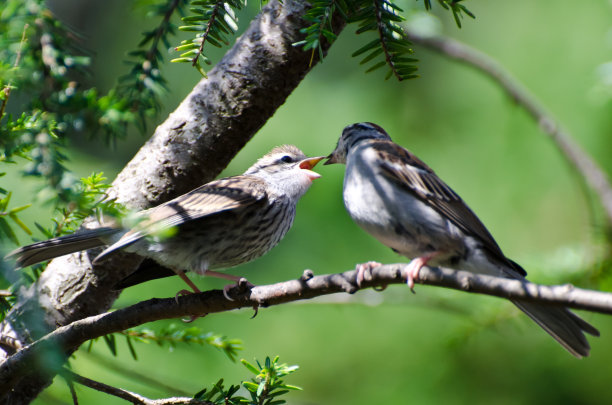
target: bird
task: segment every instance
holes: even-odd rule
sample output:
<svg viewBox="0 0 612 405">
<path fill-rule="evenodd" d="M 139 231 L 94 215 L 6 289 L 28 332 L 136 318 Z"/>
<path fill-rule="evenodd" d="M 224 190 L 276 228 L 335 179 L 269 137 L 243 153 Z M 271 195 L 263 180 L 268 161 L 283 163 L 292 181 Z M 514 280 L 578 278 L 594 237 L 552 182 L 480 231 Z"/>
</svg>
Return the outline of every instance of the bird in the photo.
<svg viewBox="0 0 612 405">
<path fill-rule="evenodd" d="M 440 266 L 512 279 L 525 280 L 526 272 L 520 265 L 506 257 L 488 230 L 463 200 L 421 160 L 408 150 L 393 142 L 387 132 L 379 125 L 369 122 L 363 122 L 345 126 L 337 145 L 324 164 L 346 164 L 343 186 L 343 200 L 350 217 L 363 229 L 380 242 L 401 255 L 411 259 L 405 275 L 408 285 L 412 288 L 421 268 L 426 265 Z M 590 347 L 585 334 L 600 336 L 597 329 L 566 308 L 549 306 L 524 301 L 510 300 L 574 356 L 580 358 L 589 355 Z M 363 279 L 363 273 L 380 264 L 375 261 L 357 266 L 357 284 Z"/>
<path fill-rule="evenodd" d="M 141 267 L 117 285 L 122 288 L 145 281 L 175 274 L 185 281 L 192 290 L 181 290 L 177 295 L 201 292 L 197 286 L 185 275 L 185 271 L 191 271 L 201 275 L 217 277 L 239 282 L 242 278 L 213 270 L 229 268 L 249 262 L 263 255 L 279 243 L 292 226 L 295 216 L 297 203 L 320 175 L 311 169 L 325 156 L 308 157 L 294 145 L 283 145 L 274 148 L 258 160 L 242 174 L 212 181 L 174 199 L 152 208 L 138 212 L 136 225 L 123 227 L 114 225 L 78 231 L 73 234 L 42 241 L 19 248 L 8 254 L 6 258 L 14 260 L 18 269 L 63 255 L 102 246 L 107 246 L 93 261 L 94 266 L 113 253 L 122 250 L 135 253 L 147 259 L 149 264 Z M 234 284 L 224 287 L 224 295 L 229 299 L 227 292 Z"/>
</svg>

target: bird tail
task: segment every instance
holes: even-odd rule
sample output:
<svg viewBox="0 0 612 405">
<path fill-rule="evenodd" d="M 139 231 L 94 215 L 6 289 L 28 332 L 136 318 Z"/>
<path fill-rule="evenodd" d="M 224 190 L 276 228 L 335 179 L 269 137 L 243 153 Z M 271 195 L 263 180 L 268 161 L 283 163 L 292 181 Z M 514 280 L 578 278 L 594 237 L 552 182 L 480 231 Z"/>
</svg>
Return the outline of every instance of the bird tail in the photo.
<svg viewBox="0 0 612 405">
<path fill-rule="evenodd" d="M 5 256 L 5 259 L 12 259 L 16 261 L 17 268 L 22 268 L 47 260 L 64 255 L 101 246 L 106 245 L 109 241 L 109 237 L 120 232 L 121 229 L 106 227 L 88 230 L 82 230 L 70 235 L 63 236 L 39 242 L 26 246 L 17 249 Z"/>
<path fill-rule="evenodd" d="M 549 306 L 528 302 L 511 300 L 513 303 L 533 320 L 573 355 L 578 358 L 589 356 L 590 346 L 584 333 L 596 336 L 600 335 L 599 331 L 587 322 L 566 308 Z"/>
</svg>

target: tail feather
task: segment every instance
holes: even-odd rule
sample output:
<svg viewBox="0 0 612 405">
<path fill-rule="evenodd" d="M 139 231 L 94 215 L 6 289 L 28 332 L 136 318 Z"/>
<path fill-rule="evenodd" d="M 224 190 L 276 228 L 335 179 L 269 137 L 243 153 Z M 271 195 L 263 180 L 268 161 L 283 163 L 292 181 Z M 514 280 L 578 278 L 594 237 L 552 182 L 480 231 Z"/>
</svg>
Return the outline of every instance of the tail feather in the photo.
<svg viewBox="0 0 612 405">
<path fill-rule="evenodd" d="M 144 237 L 140 232 L 128 232 L 122 237 L 104 250 L 94 259 L 94 263 L 99 263 L 104 260 L 105 257 L 114 252 L 130 246 L 139 241 Z"/>
<path fill-rule="evenodd" d="M 575 357 L 580 358 L 588 356 L 590 351 L 590 346 L 586 338 L 585 333 L 595 336 L 599 336 L 599 331 L 587 322 L 566 308 L 560 307 L 547 306 L 539 304 L 513 300 L 512 302 L 547 332 Z"/>
<path fill-rule="evenodd" d="M 26 246 L 17 249 L 5 256 L 6 259 L 14 259 L 18 268 L 22 268 L 47 260 L 64 255 L 101 246 L 106 245 L 109 241 L 109 237 L 120 232 L 122 229 L 104 227 L 95 229 L 79 231 L 73 234 L 55 238 L 48 240 L 39 242 Z"/>
</svg>

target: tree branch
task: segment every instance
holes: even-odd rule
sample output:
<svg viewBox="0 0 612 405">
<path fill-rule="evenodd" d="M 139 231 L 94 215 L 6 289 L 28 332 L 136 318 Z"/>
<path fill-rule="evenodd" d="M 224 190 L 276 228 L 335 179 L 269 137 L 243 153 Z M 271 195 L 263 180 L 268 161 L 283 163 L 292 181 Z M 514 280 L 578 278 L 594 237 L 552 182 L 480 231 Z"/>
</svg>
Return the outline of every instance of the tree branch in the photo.
<svg viewBox="0 0 612 405">
<path fill-rule="evenodd" d="M 487 55 L 465 44 L 450 38 L 438 36 L 429 36 L 423 35 L 413 30 L 407 29 L 406 34 L 409 40 L 414 43 L 435 51 L 478 70 L 491 78 L 519 105 L 525 109 L 532 118 L 536 121 L 543 132 L 551 139 L 578 174 L 583 182 L 589 185 L 596 194 L 606 214 L 608 230 L 612 230 L 612 187 L 607 175 L 598 165 L 573 139 L 570 134 L 526 87 L 508 71 L 496 61 Z"/>
<path fill-rule="evenodd" d="M 7 393 L 30 369 L 40 358 L 49 358 L 49 350 L 68 351 L 90 339 L 130 328 L 156 320 L 222 312 L 249 307 L 266 307 L 341 292 L 354 293 L 361 289 L 404 283 L 408 264 L 391 264 L 374 268 L 359 288 L 355 282 L 356 270 L 335 274 L 313 276 L 312 271 L 306 270 L 300 279 L 254 287 L 233 301 L 227 300 L 219 289 L 180 297 L 176 303 L 175 298 L 151 299 L 119 310 L 82 319 L 57 329 L 8 358 L 0 367 L 0 392 Z M 439 268 L 422 267 L 417 283 L 449 288 L 469 292 L 551 305 L 557 305 L 608 314 L 612 314 L 612 293 L 601 292 L 577 288 L 570 285 L 544 286 L 525 281 L 475 274 L 470 272 Z M 236 288 L 230 293 L 236 293 Z"/>
<path fill-rule="evenodd" d="M 312 68 L 310 54 L 292 45 L 304 37 L 299 31 L 309 25 L 302 18 L 309 6 L 306 1 L 286 0 L 281 4 L 276 0 L 272 0 L 262 10 L 223 58 L 156 130 L 154 134 L 116 178 L 109 193 L 131 209 L 141 209 L 161 203 L 186 192 L 213 179 L 274 113 Z M 36 340 L 57 327 L 108 310 L 118 295 L 113 286 L 138 266 L 141 259 L 129 254 L 117 255 L 104 264 L 92 269 L 87 252 L 54 259 L 31 288 L 19 291 L 17 303 L 0 326 L 0 335 L 11 337 L 25 344 Z M 28 403 L 50 382 L 56 370 L 47 374 L 44 368 L 31 368 L 30 373 L 11 394 L 10 403 Z M 346 24 L 342 18 L 334 18 L 332 28 L 337 35 Z M 329 50 L 329 43 L 322 41 L 323 52 Z M 10 353 L 0 351 L 0 358 L 7 358 Z"/>
<path fill-rule="evenodd" d="M 137 405 L 211 405 L 211 403 L 207 401 L 203 401 L 187 397 L 174 397 L 155 400 L 147 398 L 135 393 L 108 385 L 85 377 L 64 368 L 60 373 L 67 381 L 72 381 L 98 391 L 120 398 Z"/>
</svg>

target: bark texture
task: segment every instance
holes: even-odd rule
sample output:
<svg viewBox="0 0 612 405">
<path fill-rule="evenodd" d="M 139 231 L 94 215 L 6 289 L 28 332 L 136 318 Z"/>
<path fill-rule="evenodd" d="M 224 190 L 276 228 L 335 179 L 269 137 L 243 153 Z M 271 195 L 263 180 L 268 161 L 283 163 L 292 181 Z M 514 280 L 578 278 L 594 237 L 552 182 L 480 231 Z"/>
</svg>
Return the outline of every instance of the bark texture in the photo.
<svg viewBox="0 0 612 405">
<path fill-rule="evenodd" d="M 131 209 L 141 209 L 156 205 L 186 192 L 215 178 L 236 154 L 266 122 L 311 69 L 311 54 L 291 45 L 303 38 L 299 31 L 308 24 L 302 18 L 309 4 L 296 0 L 285 0 L 282 5 L 272 0 L 252 22 L 247 30 L 223 58 L 156 130 L 154 134 L 126 166 L 113 183 L 111 194 Z M 57 328 L 83 318 L 107 311 L 119 294 L 111 288 L 140 264 L 140 258 L 128 254 L 117 255 L 103 265 L 92 269 L 88 255 L 81 253 L 53 260 L 37 283 L 30 288 L 20 291 L 18 303 L 0 327 L 1 334 L 27 345 Z M 13 374 L 12 383 L 0 390 L 0 397 L 3 403 L 29 403 L 50 383 L 55 373 L 53 365 L 64 363 L 64 358 L 54 360 L 33 358 L 27 371 L 22 375 Z M 5 359 L 11 355 L 11 349 L 0 346 L 0 358 Z M 62 346 L 67 355 L 77 348 L 79 343 Z M 339 34 L 345 23 L 336 18 L 334 30 Z M 51 364 L 51 370 L 44 369 L 43 364 Z M 326 52 L 329 44 L 323 44 Z"/>
</svg>

